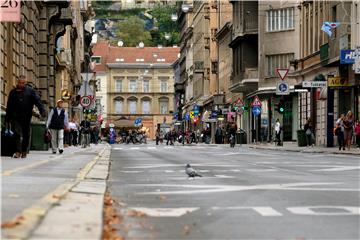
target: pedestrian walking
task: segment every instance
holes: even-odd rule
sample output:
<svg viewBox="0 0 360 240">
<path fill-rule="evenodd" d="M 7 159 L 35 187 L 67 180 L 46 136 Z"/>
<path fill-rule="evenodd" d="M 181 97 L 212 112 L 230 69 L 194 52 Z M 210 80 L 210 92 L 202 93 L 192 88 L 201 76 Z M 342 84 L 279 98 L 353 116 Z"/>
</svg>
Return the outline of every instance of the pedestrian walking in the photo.
<svg viewBox="0 0 360 240">
<path fill-rule="evenodd" d="M 305 130 L 307 146 L 311 146 L 315 145 L 313 143 L 313 129 L 312 131 L 313 127 L 312 122 L 310 118 L 308 118 L 304 126 L 304 130 Z"/>
<path fill-rule="evenodd" d="M 64 150 L 64 129 L 68 129 L 69 128 L 68 119 L 68 115 L 64 108 L 63 107 L 63 99 L 62 101 L 61 99 L 57 101 L 57 106 L 50 111 L 46 125 L 46 128 L 51 130 L 50 131 L 52 136 L 51 145 L 52 143 L 52 153 L 55 154 L 57 153 L 57 150 L 59 150 L 59 153 L 62 154 Z"/>
<path fill-rule="evenodd" d="M 339 147 L 339 152 L 343 146 L 344 148 L 344 135 L 342 130 L 341 127 L 340 123 L 336 123 L 336 126 L 334 130 L 334 135 L 337 136 L 337 139 Z"/>
<path fill-rule="evenodd" d="M 215 132 L 215 143 L 217 144 L 221 144 L 222 142 L 222 138 L 223 138 L 222 134 L 222 130 L 221 130 L 220 126 L 218 126 Z"/>
<path fill-rule="evenodd" d="M 85 147 L 90 146 L 90 120 L 89 122 L 86 116 L 85 119 L 80 123 L 81 131 L 81 144 L 82 148 L 87 148 Z M 112 133 L 112 135 L 114 134 L 116 133 Z M 110 135 L 109 133 L 109 137 L 110 139 Z"/>
<path fill-rule="evenodd" d="M 274 127 L 276 139 L 275 143 L 276 142 L 277 142 L 277 146 L 281 146 L 281 125 L 279 121 L 279 119 L 277 119 Z"/>
<path fill-rule="evenodd" d="M 354 129 L 356 140 L 357 148 L 360 148 L 360 122 L 358 119 L 357 121 Z"/>
<path fill-rule="evenodd" d="M 159 145 L 160 137 L 160 129 L 157 129 L 156 132 L 155 136 L 156 138 L 156 145 Z"/>
<path fill-rule="evenodd" d="M 344 126 L 344 136 L 345 146 L 346 146 L 348 150 L 350 150 L 352 141 L 353 134 L 354 122 L 353 117 L 353 113 L 350 111 L 349 110 L 343 122 Z"/>
<path fill-rule="evenodd" d="M 340 128 L 341 132 L 338 132 L 338 136 L 337 134 L 339 146 L 339 150 L 341 150 L 341 147 L 344 151 L 345 149 L 344 132 L 344 125 L 345 115 L 343 114 L 341 114 L 339 119 L 336 122 L 336 123 Z"/>
<path fill-rule="evenodd" d="M 72 144 L 73 146 L 77 146 L 78 142 L 77 139 L 78 141 L 78 134 L 79 128 L 78 124 L 75 119 L 74 116 L 69 123 L 70 135 L 70 145 Z"/>
<path fill-rule="evenodd" d="M 46 114 L 45 109 L 38 94 L 37 94 L 33 88 L 27 85 L 26 77 L 22 75 L 17 79 L 16 88 L 10 91 L 7 104 L 5 122 L 10 125 L 15 134 L 16 153 L 12 156 L 15 158 L 26 158 L 29 151 L 30 133 L 30 125 L 32 116 L 32 112 L 34 105 L 37 107 L 40 113 L 41 117 L 45 118 Z"/>
</svg>

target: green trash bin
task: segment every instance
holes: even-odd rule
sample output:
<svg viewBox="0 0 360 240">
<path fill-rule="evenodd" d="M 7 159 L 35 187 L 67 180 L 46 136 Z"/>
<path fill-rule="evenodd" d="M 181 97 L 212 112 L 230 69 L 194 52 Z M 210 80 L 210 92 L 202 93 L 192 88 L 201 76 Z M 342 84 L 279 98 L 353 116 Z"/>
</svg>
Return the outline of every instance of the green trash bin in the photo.
<svg viewBox="0 0 360 240">
<path fill-rule="evenodd" d="M 240 130 L 240 132 L 237 132 L 236 135 L 236 143 L 239 144 L 247 144 L 247 136 L 245 131 L 244 130 Z"/>
<path fill-rule="evenodd" d="M 33 122 L 35 123 L 31 123 L 31 137 L 30 150 L 32 150 L 47 151 L 49 148 L 49 144 L 45 143 L 44 140 L 44 135 L 46 127 L 46 126 L 45 122 Z"/>
<path fill-rule="evenodd" d="M 307 145 L 306 138 L 305 130 L 298 130 L 297 133 L 297 142 L 299 147 L 305 146 Z"/>
</svg>

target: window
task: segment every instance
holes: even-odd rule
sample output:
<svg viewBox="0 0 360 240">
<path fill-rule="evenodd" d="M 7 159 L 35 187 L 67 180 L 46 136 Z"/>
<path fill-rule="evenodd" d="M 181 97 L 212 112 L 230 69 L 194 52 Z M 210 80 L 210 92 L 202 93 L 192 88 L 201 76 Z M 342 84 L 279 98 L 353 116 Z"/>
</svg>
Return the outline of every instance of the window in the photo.
<svg viewBox="0 0 360 240">
<path fill-rule="evenodd" d="M 273 31 L 281 31 L 285 30 L 294 29 L 294 8 L 285 8 L 283 9 L 271 10 L 267 12 L 267 30 L 268 32 Z"/>
<path fill-rule="evenodd" d="M 122 79 L 116 79 L 115 82 L 115 91 L 118 92 L 122 92 Z"/>
<path fill-rule="evenodd" d="M 136 92 L 136 80 L 130 80 L 129 85 L 129 91 L 132 92 Z"/>
<path fill-rule="evenodd" d="M 150 92 L 150 89 L 149 80 L 143 80 L 143 92 Z"/>
<path fill-rule="evenodd" d="M 167 81 L 165 80 L 161 80 L 160 83 L 160 92 L 167 92 Z"/>
<path fill-rule="evenodd" d="M 142 113 L 145 114 L 150 114 L 151 110 L 150 112 L 150 101 L 148 100 L 143 100 L 142 105 Z"/>
<path fill-rule="evenodd" d="M 115 105 L 114 103 L 115 107 L 115 113 L 118 114 L 122 114 L 123 112 L 123 101 L 121 100 L 115 100 Z"/>
<path fill-rule="evenodd" d="M 129 100 L 129 113 L 132 114 L 136 114 L 136 108 L 137 102 L 135 100 L 131 100 L 130 102 Z"/>
<path fill-rule="evenodd" d="M 294 59 L 294 54 L 292 53 L 288 53 L 290 54 L 286 54 L 268 55 L 266 56 L 267 70 L 267 76 L 275 76 L 276 72 L 276 68 L 288 68 L 290 65 L 290 61 Z"/>
<path fill-rule="evenodd" d="M 92 56 L 91 58 L 91 62 L 96 62 L 96 64 L 101 64 L 101 57 L 99 56 Z"/>
<path fill-rule="evenodd" d="M 159 104 L 160 102 L 160 114 L 168 114 L 168 100 L 166 99 L 160 99 Z"/>
</svg>

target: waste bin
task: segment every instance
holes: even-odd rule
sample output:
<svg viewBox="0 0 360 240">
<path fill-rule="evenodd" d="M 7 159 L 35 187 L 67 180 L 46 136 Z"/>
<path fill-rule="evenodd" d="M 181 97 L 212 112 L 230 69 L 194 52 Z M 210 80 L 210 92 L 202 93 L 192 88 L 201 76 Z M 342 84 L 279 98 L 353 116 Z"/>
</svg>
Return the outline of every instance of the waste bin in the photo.
<svg viewBox="0 0 360 240">
<path fill-rule="evenodd" d="M 298 130 L 297 133 L 297 142 L 299 147 L 306 146 L 307 144 L 306 139 L 306 135 L 305 130 Z"/>
<path fill-rule="evenodd" d="M 236 133 L 236 143 L 239 144 L 247 144 L 247 135 L 245 131 L 244 130 L 240 130 L 240 132 Z"/>
<path fill-rule="evenodd" d="M 45 122 L 33 122 L 35 123 L 31 123 L 31 137 L 30 150 L 38 150 L 47 151 L 49 148 L 49 144 L 45 143 L 44 140 L 44 135 L 46 127 L 46 126 Z"/>
</svg>

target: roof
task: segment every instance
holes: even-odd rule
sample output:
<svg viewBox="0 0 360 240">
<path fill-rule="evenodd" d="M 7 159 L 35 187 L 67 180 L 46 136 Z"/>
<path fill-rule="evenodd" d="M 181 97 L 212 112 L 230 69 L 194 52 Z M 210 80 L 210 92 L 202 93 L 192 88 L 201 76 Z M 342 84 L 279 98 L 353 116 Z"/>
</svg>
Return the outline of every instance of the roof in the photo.
<svg viewBox="0 0 360 240">
<path fill-rule="evenodd" d="M 137 64 L 141 65 L 148 64 L 166 64 L 171 65 L 177 60 L 180 49 L 179 47 L 146 47 L 142 48 L 132 47 L 124 47 L 110 46 L 108 42 L 102 41 L 93 46 L 93 56 L 101 56 L 101 64 L 96 64 L 95 69 L 96 72 L 106 71 L 106 64 Z"/>
</svg>

